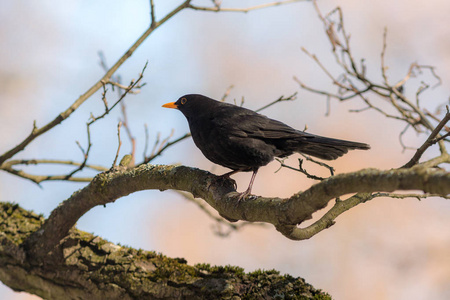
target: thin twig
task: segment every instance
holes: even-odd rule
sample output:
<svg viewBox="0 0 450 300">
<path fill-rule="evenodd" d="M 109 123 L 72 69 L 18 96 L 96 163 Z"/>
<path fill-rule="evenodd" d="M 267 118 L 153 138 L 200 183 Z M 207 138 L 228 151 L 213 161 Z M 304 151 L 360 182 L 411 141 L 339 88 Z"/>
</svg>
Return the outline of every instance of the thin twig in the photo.
<svg viewBox="0 0 450 300">
<path fill-rule="evenodd" d="M 378 197 L 387 197 L 399 199 L 411 198 L 415 198 L 419 200 L 430 197 L 440 197 L 446 199 L 450 199 L 450 196 L 445 196 L 425 193 L 423 194 L 404 194 L 381 192 L 374 193 L 358 193 L 347 199 L 335 202 L 334 206 L 329 210 L 319 219 L 315 222 L 307 227 L 301 228 L 291 225 L 287 225 L 277 226 L 277 230 L 281 232 L 288 237 L 295 240 L 301 240 L 308 239 L 335 224 L 335 219 L 343 213 L 360 204 L 371 200 Z"/>
<path fill-rule="evenodd" d="M 229 95 L 231 91 L 232 88 L 234 88 L 234 85 L 230 85 L 225 92 L 220 101 L 223 102 L 224 102 Z"/>
<path fill-rule="evenodd" d="M 388 78 L 386 72 L 387 72 L 387 68 L 385 62 L 385 57 L 387 46 L 387 27 L 384 28 L 383 39 L 383 44 L 381 54 L 381 73 L 385 84 L 388 85 Z"/>
<path fill-rule="evenodd" d="M 118 124 L 117 128 L 118 144 L 118 145 L 115 157 L 113 162 L 112 167 L 113 169 L 116 165 L 116 164 L 119 154 L 122 143 L 120 135 L 120 131 L 122 124 L 121 120 Z"/>
<path fill-rule="evenodd" d="M 92 119 L 88 124 L 90 125 L 99 120 L 103 118 L 111 112 L 126 96 L 131 90 L 133 90 L 136 85 L 142 80 L 145 69 L 147 68 L 148 62 L 146 62 L 140 74 L 138 79 L 135 81 L 131 81 L 129 85 L 124 91 L 121 97 L 110 107 L 106 109 L 104 113 L 99 116 L 92 118 Z"/>
<path fill-rule="evenodd" d="M 108 110 L 108 104 L 106 96 L 107 92 L 108 91 L 106 87 L 106 83 L 104 82 L 102 82 L 102 86 L 103 90 L 102 92 L 102 96 L 101 98 L 105 108 L 105 110 Z"/>
<path fill-rule="evenodd" d="M 281 96 L 277 99 L 262 107 L 254 111 L 259 112 L 277 103 L 285 101 L 292 101 L 296 99 L 297 93 L 296 91 L 295 93 L 287 97 Z"/>
<path fill-rule="evenodd" d="M 157 148 L 160 143 L 161 134 L 162 133 L 158 132 L 156 138 L 151 152 L 150 155 L 151 156 L 156 152 Z M 171 132 L 171 136 L 173 133 L 173 129 Z M 145 160 L 148 158 L 145 156 L 144 160 Z"/>
<path fill-rule="evenodd" d="M 126 107 L 124 103 L 122 101 L 121 106 L 121 110 L 123 118 L 122 123 L 122 124 L 129 139 L 131 144 L 131 153 L 132 161 L 130 165 L 134 165 L 135 164 L 136 144 L 136 140 L 132 133 L 128 123 L 128 120 L 126 111 Z"/>
<path fill-rule="evenodd" d="M 29 165 L 50 164 L 63 165 L 80 166 L 83 164 L 82 163 L 69 160 L 46 159 L 45 159 L 25 159 L 21 160 L 10 160 L 3 165 L 11 167 L 15 165 Z M 89 164 L 86 164 L 85 167 L 93 170 L 100 171 L 106 171 L 109 169 L 107 168 L 102 166 Z"/>
<path fill-rule="evenodd" d="M 200 199 L 194 198 L 191 193 L 186 192 L 182 191 L 175 191 L 182 196 L 187 200 L 193 203 L 199 207 L 203 212 L 215 222 L 215 228 L 213 227 L 215 233 L 222 237 L 227 237 L 233 232 L 239 231 L 242 228 L 249 225 L 254 226 L 266 226 L 266 224 L 262 223 L 247 222 L 245 221 L 238 223 L 231 223 L 227 221 L 222 217 L 218 216 L 205 204 L 204 200 Z M 225 226 L 229 229 L 227 231 L 223 231 L 221 226 Z"/>
<path fill-rule="evenodd" d="M 212 7 L 205 7 L 193 5 L 190 4 L 189 7 L 190 8 L 194 10 L 208 11 L 213 12 L 241 12 L 246 13 L 250 11 L 266 8 L 281 5 L 298 2 L 303 2 L 308 1 L 310 0 L 288 0 L 284 1 L 278 1 L 270 3 L 262 4 L 249 7 L 245 8 L 225 8 L 216 5 Z"/>
<path fill-rule="evenodd" d="M 155 21 L 155 15 L 154 0 L 150 0 L 150 9 L 151 23 L 150 27 L 153 28 L 154 28 L 156 24 Z"/>
<path fill-rule="evenodd" d="M 415 198 L 420 201 L 423 199 L 431 197 L 438 197 L 446 199 L 450 199 L 450 196 L 445 196 L 434 194 L 425 193 L 421 194 L 409 193 L 402 194 L 396 193 L 392 193 L 379 192 L 372 194 L 373 198 L 378 197 L 387 197 L 391 198 L 398 199 Z"/>
<path fill-rule="evenodd" d="M 335 172 L 335 169 L 331 166 L 323 162 L 319 161 L 316 160 L 309 156 L 305 155 L 301 153 L 302 156 L 307 160 L 312 162 L 329 170 L 330 174 L 330 176 L 334 176 Z"/>
<path fill-rule="evenodd" d="M 92 177 L 68 177 L 67 174 L 57 175 L 36 175 L 27 173 L 22 170 L 18 170 L 13 168 L 6 164 L 2 165 L 2 170 L 14 175 L 31 181 L 39 185 L 41 182 L 46 181 L 61 181 L 84 182 L 90 182 L 92 179 Z"/>
<path fill-rule="evenodd" d="M 439 140 L 440 136 L 440 132 L 445 125 L 446 123 L 450 121 L 450 113 L 448 107 L 447 108 L 447 112 L 443 119 L 441 121 L 431 133 L 427 139 L 423 144 L 416 152 L 409 162 L 405 164 L 402 168 L 409 168 L 413 166 L 418 163 L 420 159 L 423 154 L 429 147 L 435 143 L 441 141 Z"/>
<path fill-rule="evenodd" d="M 165 150 L 173 145 L 178 143 L 187 138 L 191 136 L 191 134 L 190 133 L 186 133 L 186 134 L 175 140 L 171 142 L 167 142 L 164 146 L 160 147 L 154 154 L 152 154 L 144 160 L 143 164 L 151 161 L 162 154 Z"/>
<path fill-rule="evenodd" d="M 143 157 L 144 161 L 146 159 L 146 155 L 148 147 L 149 139 L 149 135 L 148 128 L 147 124 L 144 124 L 145 140 L 143 155 Z"/>
<path fill-rule="evenodd" d="M 106 81 L 106 83 L 116 87 L 120 87 L 118 88 L 124 90 L 128 89 L 128 87 L 124 85 L 119 82 L 117 82 L 109 80 L 107 83 Z M 135 85 L 133 90 L 132 90 L 127 93 L 132 94 L 139 94 L 142 87 L 146 85 L 146 83 L 142 83 L 141 85 Z"/>
<path fill-rule="evenodd" d="M 70 178 L 75 174 L 83 169 L 86 165 L 89 155 L 90 150 L 92 145 L 91 140 L 90 130 L 90 126 L 88 124 L 87 127 L 87 140 L 88 146 L 86 151 L 84 151 L 80 144 L 77 141 L 77 143 L 81 150 L 83 155 L 83 161 L 78 168 L 73 171 L 67 175 L 67 178 Z"/>
<path fill-rule="evenodd" d="M 280 163 L 280 168 L 275 172 L 277 172 L 283 167 L 302 173 L 307 176 L 307 178 L 320 181 L 324 180 L 325 178 L 318 176 L 310 174 L 307 170 L 303 168 L 303 160 L 299 158 L 298 160 L 299 164 L 299 165 L 298 169 L 285 164 L 283 159 L 276 158 L 274 159 Z M 332 177 L 334 174 L 334 168 L 322 162 L 317 161 L 303 154 L 300 154 L 310 161 L 326 168 L 330 171 Z"/>
</svg>

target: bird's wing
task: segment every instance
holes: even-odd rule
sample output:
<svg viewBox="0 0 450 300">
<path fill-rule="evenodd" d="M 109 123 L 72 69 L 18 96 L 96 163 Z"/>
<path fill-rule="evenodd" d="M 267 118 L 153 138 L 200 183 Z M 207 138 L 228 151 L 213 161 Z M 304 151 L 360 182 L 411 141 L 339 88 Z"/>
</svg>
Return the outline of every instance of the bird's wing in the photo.
<svg viewBox="0 0 450 300">
<path fill-rule="evenodd" d="M 253 112 L 245 112 L 243 113 L 234 115 L 231 121 L 231 130 L 233 134 L 238 136 L 262 139 L 275 139 L 298 138 L 302 136 L 307 137 L 311 135 L 297 130 L 281 122 Z"/>
</svg>

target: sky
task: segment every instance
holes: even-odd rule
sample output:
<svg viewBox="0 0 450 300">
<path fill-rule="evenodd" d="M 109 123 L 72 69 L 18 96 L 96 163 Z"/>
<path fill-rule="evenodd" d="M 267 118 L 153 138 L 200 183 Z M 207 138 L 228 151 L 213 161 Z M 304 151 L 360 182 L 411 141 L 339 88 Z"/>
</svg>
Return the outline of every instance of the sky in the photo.
<svg viewBox="0 0 450 300">
<path fill-rule="evenodd" d="M 308 131 L 316 134 L 368 143 L 373 147 L 370 151 L 354 151 L 333 163 L 338 173 L 349 172 L 370 167 L 388 169 L 402 166 L 413 154 L 412 150 L 403 151 L 398 138 L 404 125 L 373 112 L 352 113 L 348 110 L 365 107 L 357 101 L 330 102 L 330 115 L 326 116 L 326 99 L 300 89 L 293 76 L 314 87 L 331 90 L 331 84 L 313 61 L 301 51 L 302 46 L 317 55 L 335 74 L 339 74 L 330 51 L 330 46 L 311 3 L 303 2 L 246 13 L 218 13 L 183 11 L 154 32 L 118 71 L 124 83 L 137 78 L 147 60 L 148 67 L 144 74 L 145 88 L 125 100 L 131 130 L 137 139 L 137 160 L 143 157 L 146 123 L 151 141 L 158 135 L 179 137 L 189 130 L 181 113 L 160 107 L 188 93 L 200 93 L 218 99 L 233 84 L 228 100 L 240 102 L 243 97 L 247 108 L 256 109 L 280 97 L 299 92 L 297 101 L 277 104 L 263 113 L 299 129 L 308 126 Z M 355 208 L 339 217 L 335 225 L 306 241 L 290 241 L 270 226 L 249 226 L 225 238 L 214 235 L 215 222 L 192 203 L 172 191 L 144 191 L 122 198 L 107 206 L 94 208 L 78 221 L 78 228 L 101 236 L 115 243 L 161 252 L 172 257 L 185 257 L 190 264 L 205 262 L 214 265 L 239 265 L 247 270 L 270 269 L 305 278 L 307 282 L 330 293 L 336 299 L 450 299 L 450 236 L 450 202 L 442 199 L 376 199 Z M 97 52 L 102 51 L 109 65 L 113 64 L 145 30 L 149 23 L 149 1 L 73 1 L 61 3 L 52 1 L 27 2 L 6 0 L 0 2 L 0 105 L 0 153 L 18 144 L 32 129 L 33 119 L 39 127 L 47 123 L 67 107 L 103 75 Z M 450 3 L 442 0 L 406 1 L 329 0 L 318 2 L 324 14 L 338 6 L 342 8 L 355 56 L 366 59 L 369 77 L 380 81 L 380 57 L 384 27 L 388 30 L 386 60 L 393 83 L 404 76 L 412 62 L 435 66 L 443 85 L 424 94 L 424 105 L 432 110 L 437 104 L 448 102 L 450 89 L 450 21 L 448 14 Z M 91 114 L 102 114 L 101 94 L 97 93 L 66 121 L 30 144 L 17 158 L 40 158 L 83 159 L 76 141 L 86 148 L 86 124 Z M 17 202 L 23 207 L 48 216 L 57 205 L 86 184 L 61 182 L 44 182 L 41 188 L 28 181 L 0 172 L 0 200 Z M 276 172 L 280 166 L 276 162 L 260 169 L 252 192 L 258 195 L 287 197 L 310 186 L 314 182 L 286 168 Z M 93 146 L 89 162 L 106 166 L 111 165 L 117 150 L 117 124 L 122 115 L 118 109 L 91 128 Z M 214 165 L 202 156 L 191 140 L 186 140 L 171 148 L 153 162 L 160 164 L 180 163 L 221 174 L 229 170 Z M 1 299 L 37 299 L 25 293 L 16 293 L 2 285 L 0 291 Z M 158 20 L 181 1 L 155 1 Z M 404 141 L 412 147 L 418 147 L 427 136 L 408 133 Z M 58 173 L 67 169 L 44 166 L 26 169 L 37 174 Z M 234 175 L 240 192 L 246 189 L 251 173 Z M 265 1 L 222 1 L 229 7 L 246 7 Z M 126 155 L 131 147 L 125 139 L 120 154 Z M 297 155 L 286 161 L 295 167 Z M 114 92 L 106 95 L 111 104 L 114 100 Z M 414 95 L 415 90 L 412 84 L 407 93 Z M 193 2 L 209 5 L 209 1 Z M 421 79 L 412 79 L 417 85 Z"/>
</svg>

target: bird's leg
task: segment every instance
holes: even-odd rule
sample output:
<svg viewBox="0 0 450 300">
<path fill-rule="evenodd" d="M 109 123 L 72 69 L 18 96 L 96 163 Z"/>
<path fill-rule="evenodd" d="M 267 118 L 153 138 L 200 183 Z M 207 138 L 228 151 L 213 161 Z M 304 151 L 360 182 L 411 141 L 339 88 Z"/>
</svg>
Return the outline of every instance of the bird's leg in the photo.
<svg viewBox="0 0 450 300">
<path fill-rule="evenodd" d="M 238 203 L 243 199 L 249 195 L 251 194 L 252 184 L 253 186 L 254 180 L 258 171 L 258 168 L 255 169 L 253 169 L 253 173 L 251 178 L 250 183 L 246 191 L 245 191 L 239 195 L 238 199 Z"/>
</svg>

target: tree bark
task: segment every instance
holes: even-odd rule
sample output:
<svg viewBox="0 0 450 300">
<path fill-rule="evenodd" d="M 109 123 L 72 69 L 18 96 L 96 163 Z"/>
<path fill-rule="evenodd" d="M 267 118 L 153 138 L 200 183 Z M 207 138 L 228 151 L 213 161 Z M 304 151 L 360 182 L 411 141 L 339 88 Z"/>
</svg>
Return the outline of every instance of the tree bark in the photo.
<svg viewBox="0 0 450 300">
<path fill-rule="evenodd" d="M 76 192 L 55 209 L 39 230 L 35 231 L 25 243 L 25 247 L 29 253 L 30 263 L 40 264 L 47 260 L 49 255 L 62 257 L 59 244 L 80 217 L 95 206 L 113 202 L 117 199 L 137 191 L 152 189 L 166 190 L 171 189 L 186 191 L 203 199 L 229 221 L 243 220 L 253 222 L 263 222 L 272 224 L 286 237 L 296 240 L 303 236 L 296 229 L 297 225 L 311 218 L 313 213 L 325 207 L 329 201 L 346 194 L 355 193 L 390 192 L 398 190 L 416 190 L 445 197 L 450 194 L 450 172 L 419 165 L 412 168 L 387 170 L 365 169 L 356 172 L 336 175 L 317 183 L 305 191 L 297 193 L 287 199 L 254 196 L 239 202 L 233 180 L 216 176 L 206 171 L 184 166 L 158 165 L 145 164 L 135 168 L 119 167 L 97 175 L 86 187 Z"/>
<path fill-rule="evenodd" d="M 63 239 L 60 244 L 62 259 L 49 257 L 42 265 L 29 264 L 29 253 L 22 245 L 23 241 L 42 226 L 44 218 L 21 208 L 17 204 L 0 203 L 0 227 L 2 233 L 0 237 L 0 280 L 14 290 L 28 292 L 46 299 L 242 299 L 272 299 L 278 297 L 282 299 L 332 299 L 329 295 L 309 285 L 301 278 L 297 278 L 287 275 L 282 276 L 276 271 L 257 271 L 245 274 L 241 268 L 229 266 L 223 267 L 212 267 L 206 264 L 191 266 L 182 258 L 169 258 L 161 254 L 115 245 L 91 234 L 72 228 L 68 236 Z"/>
</svg>

